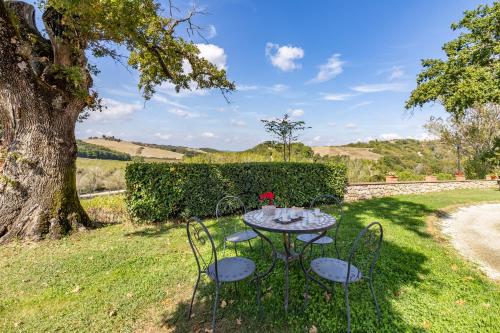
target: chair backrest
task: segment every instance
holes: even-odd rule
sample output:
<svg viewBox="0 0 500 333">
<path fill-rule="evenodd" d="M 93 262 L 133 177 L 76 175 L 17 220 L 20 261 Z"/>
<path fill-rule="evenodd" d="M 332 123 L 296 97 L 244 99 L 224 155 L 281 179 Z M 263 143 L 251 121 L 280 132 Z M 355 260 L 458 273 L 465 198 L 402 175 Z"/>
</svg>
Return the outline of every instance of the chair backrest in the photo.
<svg viewBox="0 0 500 333">
<path fill-rule="evenodd" d="M 187 223 L 186 229 L 189 243 L 195 257 L 199 273 L 206 273 L 210 264 L 214 263 L 215 267 L 215 271 L 216 281 L 218 281 L 218 266 L 216 248 L 212 236 L 202 221 L 196 217 L 192 217 Z"/>
<path fill-rule="evenodd" d="M 371 279 L 375 265 L 380 255 L 380 250 L 383 239 L 383 230 L 382 225 L 378 222 L 373 222 L 359 232 L 352 245 L 348 260 L 348 268 L 346 282 L 351 273 L 352 267 L 354 265 L 359 269 L 359 273 L 369 271 L 369 277 Z"/>
<path fill-rule="evenodd" d="M 246 214 L 246 208 L 243 202 L 240 198 L 236 196 L 231 195 L 223 198 L 217 203 L 216 208 L 216 216 L 218 223 L 221 216 L 231 214 L 239 214 L 243 215 Z M 233 226 L 234 232 L 237 228 L 237 223 L 234 223 Z"/>
<path fill-rule="evenodd" d="M 242 214 L 246 214 L 246 208 L 243 202 L 240 198 L 236 196 L 230 195 L 231 196 L 226 196 L 219 200 L 216 206 L 216 215 L 217 219 L 224 215 L 237 213 L 241 212 Z"/>
<path fill-rule="evenodd" d="M 333 206 L 334 211 L 335 210 L 334 214 L 338 221 L 342 218 L 343 210 L 343 202 L 338 196 L 330 194 L 322 194 L 313 199 L 311 202 L 310 209 L 315 208 L 321 205 L 326 205 Z"/>
</svg>

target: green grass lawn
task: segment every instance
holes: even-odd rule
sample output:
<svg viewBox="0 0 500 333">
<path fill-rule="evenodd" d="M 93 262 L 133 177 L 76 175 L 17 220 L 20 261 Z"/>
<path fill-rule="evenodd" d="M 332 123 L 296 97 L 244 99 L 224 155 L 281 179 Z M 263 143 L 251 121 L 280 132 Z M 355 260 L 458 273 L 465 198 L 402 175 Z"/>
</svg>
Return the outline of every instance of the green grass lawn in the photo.
<svg viewBox="0 0 500 333">
<path fill-rule="evenodd" d="M 205 281 L 196 300 L 193 319 L 186 321 L 186 313 L 196 275 L 196 268 L 183 225 L 136 226 L 126 222 L 74 235 L 61 240 L 51 240 L 27 245 L 11 244 L 0 248 L 0 332 L 202 332 L 209 327 L 211 283 Z M 380 221 L 384 228 L 384 242 L 375 277 L 375 286 L 382 309 L 381 332 L 500 332 L 500 286 L 490 281 L 472 264 L 464 260 L 428 226 L 427 219 L 447 207 L 484 201 L 500 201 L 500 192 L 493 190 L 459 190 L 421 195 L 388 197 L 349 204 L 340 232 L 341 246 L 346 249 L 356 233 L 371 221 Z M 302 312 L 304 279 L 297 262 L 292 265 L 290 314 L 286 317 L 283 308 L 283 264 L 278 262 L 276 269 L 262 285 L 266 291 L 263 300 L 265 318 L 258 320 L 254 286 L 244 282 L 240 283 L 237 292 L 230 286 L 223 287 L 222 298 L 227 305 L 219 311 L 217 325 L 220 332 L 308 332 L 313 325 L 321 332 L 342 331 L 346 329 L 343 295 L 339 286 L 329 302 L 320 287 L 311 287 L 309 307 Z M 361 283 L 350 288 L 353 332 L 370 332 L 376 329 L 376 319 L 367 284 Z M 108 206 L 109 211 L 123 212 L 121 197 L 84 201 L 86 209 L 94 209 L 98 206 Z M 271 262 L 268 256 L 241 246 L 243 254 L 256 260 L 261 271 Z M 211 220 L 206 222 L 219 243 L 222 237 L 221 229 Z M 278 237 L 274 237 L 279 248 Z M 232 221 L 228 218 L 225 225 Z"/>
</svg>

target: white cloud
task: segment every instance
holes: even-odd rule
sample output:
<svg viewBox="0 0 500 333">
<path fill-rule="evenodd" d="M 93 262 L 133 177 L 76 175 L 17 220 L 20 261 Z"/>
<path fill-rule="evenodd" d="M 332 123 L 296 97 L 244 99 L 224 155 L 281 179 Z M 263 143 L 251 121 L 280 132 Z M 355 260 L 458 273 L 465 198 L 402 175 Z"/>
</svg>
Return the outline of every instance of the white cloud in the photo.
<svg viewBox="0 0 500 333">
<path fill-rule="evenodd" d="M 193 118 L 195 118 L 201 116 L 197 113 L 182 109 L 178 108 L 173 108 L 166 111 L 177 116 L 188 119 Z"/>
<path fill-rule="evenodd" d="M 217 36 L 217 31 L 215 26 L 211 24 L 212 25 L 209 25 L 207 30 L 207 34 L 206 38 L 209 39 L 211 39 Z"/>
<path fill-rule="evenodd" d="M 334 122 L 330 122 L 329 121 L 328 126 L 333 127 L 335 127 L 337 124 Z"/>
<path fill-rule="evenodd" d="M 169 82 L 166 82 L 155 88 L 156 89 L 158 93 L 162 93 L 173 97 L 180 97 L 201 96 L 205 96 L 209 93 L 208 90 L 197 89 L 189 90 L 183 89 L 181 90 L 177 93 L 175 89 L 175 85 Z"/>
<path fill-rule="evenodd" d="M 379 84 L 364 84 L 353 87 L 351 89 L 357 92 L 362 93 L 372 93 L 389 91 L 394 92 L 403 92 L 407 90 L 407 85 L 403 83 L 381 83 Z"/>
<path fill-rule="evenodd" d="M 350 129 L 356 129 L 357 127 L 357 125 L 351 122 L 349 124 L 348 122 L 345 126 L 345 128 Z"/>
<path fill-rule="evenodd" d="M 438 139 L 438 136 L 424 132 L 425 133 L 420 133 L 419 135 L 415 136 L 410 136 L 409 138 L 418 140 L 423 141 L 427 141 L 434 140 Z"/>
<path fill-rule="evenodd" d="M 311 140 L 314 142 L 318 142 L 322 139 L 321 138 L 320 136 L 316 136 Z"/>
<path fill-rule="evenodd" d="M 216 138 L 216 135 L 214 133 L 210 132 L 203 132 L 202 134 L 201 132 L 201 137 L 210 139 L 212 138 Z"/>
<path fill-rule="evenodd" d="M 324 100 L 333 101 L 343 101 L 347 100 L 353 96 L 352 94 L 339 94 L 332 93 L 328 94 L 323 94 L 323 98 Z"/>
<path fill-rule="evenodd" d="M 126 118 L 143 107 L 139 102 L 133 103 L 127 103 L 107 98 L 103 98 L 102 102 L 105 107 L 102 112 L 91 112 L 89 120 L 93 121 L 108 120 L 113 120 L 122 119 Z"/>
<path fill-rule="evenodd" d="M 156 137 L 163 140 L 167 140 L 171 138 L 172 136 L 171 134 L 165 133 L 155 133 L 155 137 Z"/>
<path fill-rule="evenodd" d="M 335 54 L 329 58 L 326 64 L 319 65 L 319 71 L 315 78 L 309 81 L 309 83 L 318 83 L 327 81 L 332 79 L 338 75 L 342 73 L 343 69 L 342 65 L 346 62 L 340 60 L 340 54 Z"/>
<path fill-rule="evenodd" d="M 161 95 L 156 94 L 151 98 L 155 101 L 165 104 L 173 106 L 177 108 L 188 108 L 187 106 L 171 100 Z"/>
<path fill-rule="evenodd" d="M 293 117 L 300 117 L 304 115 L 304 111 L 301 109 L 288 109 L 287 112 L 288 113 Z"/>
<path fill-rule="evenodd" d="M 295 61 L 304 57 L 304 51 L 301 47 L 287 46 L 282 46 L 268 42 L 266 45 L 265 52 L 266 56 L 271 60 L 272 65 L 278 68 L 283 71 L 292 71 L 301 68 L 300 64 L 295 62 Z"/>
<path fill-rule="evenodd" d="M 395 133 L 385 133 L 380 135 L 380 138 L 384 140 L 391 140 L 400 139 L 401 137 L 401 136 Z"/>
<path fill-rule="evenodd" d="M 364 101 L 359 103 L 358 103 L 354 105 L 351 108 L 350 106 L 350 110 L 354 110 L 362 107 L 365 106 L 372 104 L 372 101 Z"/>
<path fill-rule="evenodd" d="M 238 127 L 244 127 L 246 126 L 246 122 L 245 122 L 241 120 L 237 120 L 233 119 L 230 121 L 231 125 Z"/>
<path fill-rule="evenodd" d="M 220 69 L 226 69 L 226 65 L 227 57 L 223 48 L 212 44 L 196 44 L 200 52 L 200 57 L 204 58 L 210 62 L 215 65 Z"/>
<path fill-rule="evenodd" d="M 404 73 L 405 74 L 401 66 L 395 66 L 391 68 L 390 73 L 388 78 L 389 80 L 390 81 L 404 77 Z"/>
<path fill-rule="evenodd" d="M 257 85 L 247 85 L 241 84 L 243 85 L 237 85 L 237 90 L 242 91 L 251 91 L 259 89 Z"/>
<path fill-rule="evenodd" d="M 269 90 L 273 92 L 282 92 L 286 90 L 288 90 L 289 87 L 287 85 L 281 84 L 274 84 L 273 86 L 266 88 Z"/>
</svg>

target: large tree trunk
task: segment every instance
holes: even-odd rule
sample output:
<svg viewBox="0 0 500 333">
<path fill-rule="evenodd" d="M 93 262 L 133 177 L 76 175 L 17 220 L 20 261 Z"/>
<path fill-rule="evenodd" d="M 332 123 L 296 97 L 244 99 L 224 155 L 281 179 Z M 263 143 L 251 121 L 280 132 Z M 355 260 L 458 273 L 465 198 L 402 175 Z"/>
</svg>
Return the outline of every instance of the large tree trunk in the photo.
<svg viewBox="0 0 500 333">
<path fill-rule="evenodd" d="M 0 177 L 0 243 L 15 239 L 23 239 L 38 240 L 44 238 L 56 238 L 82 228 L 90 227 L 90 221 L 80 204 L 76 189 L 76 146 L 74 129 L 77 118 L 85 105 L 78 97 L 40 79 L 36 74 L 42 60 L 38 61 L 33 49 L 26 51 L 25 44 L 12 26 L 4 2 L 0 1 L 0 118 L 5 128 L 4 143 L 7 149 L 7 156 Z M 29 14 L 30 6 L 21 7 L 23 14 Z"/>
</svg>

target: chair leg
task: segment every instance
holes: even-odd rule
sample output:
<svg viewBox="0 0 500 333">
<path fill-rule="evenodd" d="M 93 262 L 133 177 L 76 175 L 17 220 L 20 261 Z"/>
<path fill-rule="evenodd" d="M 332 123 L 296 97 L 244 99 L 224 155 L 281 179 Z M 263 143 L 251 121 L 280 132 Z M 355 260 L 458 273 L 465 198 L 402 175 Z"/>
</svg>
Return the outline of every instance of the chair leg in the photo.
<svg viewBox="0 0 500 333">
<path fill-rule="evenodd" d="M 219 298 L 219 290 L 220 286 L 217 282 L 216 284 L 216 293 L 213 307 L 212 324 L 212 333 L 215 333 L 215 322 L 217 310 Z"/>
<path fill-rule="evenodd" d="M 351 329 L 350 316 L 350 308 L 348 294 L 348 284 L 344 283 L 345 300 L 346 304 L 347 325 L 347 332 L 350 333 Z"/>
<path fill-rule="evenodd" d="M 324 246 L 322 243 L 321 246 L 322 255 L 324 258 L 325 254 Z"/>
<path fill-rule="evenodd" d="M 248 242 L 250 249 L 251 250 L 253 251 L 252 244 L 251 246 L 251 242 L 249 239 Z"/>
<path fill-rule="evenodd" d="M 235 255 L 238 256 L 237 248 L 237 244 L 235 241 L 234 244 Z"/>
<path fill-rule="evenodd" d="M 226 243 L 227 241 L 224 237 L 223 246 L 223 257 L 225 257 Z"/>
<path fill-rule="evenodd" d="M 381 316 L 379 305 L 377 300 L 376 295 L 374 290 L 372 281 L 371 276 L 369 280 L 369 285 L 371 293 L 373 297 L 375 306 L 376 308 L 377 319 L 377 323 L 380 324 Z"/>
<path fill-rule="evenodd" d="M 188 320 L 190 319 L 192 311 L 193 304 L 194 302 L 195 296 L 198 286 L 200 280 L 201 274 L 198 274 L 198 276 L 194 289 L 191 302 L 190 305 L 188 316 Z"/>
<path fill-rule="evenodd" d="M 340 259 L 340 252 L 339 252 L 336 240 L 336 239 L 335 237 L 334 245 L 337 256 L 337 259 Z"/>
</svg>

